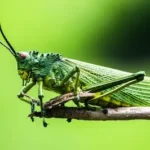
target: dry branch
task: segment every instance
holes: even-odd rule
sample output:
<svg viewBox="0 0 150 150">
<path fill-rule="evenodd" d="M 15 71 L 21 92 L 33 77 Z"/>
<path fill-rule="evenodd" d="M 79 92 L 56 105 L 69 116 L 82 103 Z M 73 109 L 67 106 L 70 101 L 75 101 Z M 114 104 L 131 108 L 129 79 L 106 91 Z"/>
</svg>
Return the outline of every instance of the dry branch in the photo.
<svg viewBox="0 0 150 150">
<path fill-rule="evenodd" d="M 108 107 L 106 115 L 102 110 L 89 110 L 86 108 L 79 108 L 81 109 L 74 107 L 57 107 L 61 104 L 69 101 L 75 98 L 75 97 L 73 93 L 69 93 L 62 95 L 50 100 L 44 104 L 44 106 L 46 110 L 45 118 L 53 118 L 51 117 L 58 118 L 65 118 L 83 120 L 128 120 L 141 119 L 145 119 L 149 120 L 150 118 L 150 107 L 127 107 L 113 108 L 109 108 Z M 79 95 L 81 100 L 88 97 L 93 97 L 94 95 L 93 93 L 89 93 L 85 92 L 86 93 L 80 93 Z M 35 113 L 28 115 L 31 117 L 42 117 L 41 112 L 33 112 Z"/>
<path fill-rule="evenodd" d="M 56 108 L 48 109 L 47 108 L 45 117 L 48 118 L 53 118 L 51 117 L 57 118 L 67 118 L 71 119 L 86 120 L 129 120 L 140 119 L 144 119 L 149 120 L 150 118 L 150 107 L 124 107 L 112 109 L 112 108 L 107 109 L 109 113 L 105 114 L 100 110 L 88 110 L 85 108 L 77 109 L 79 108 L 73 107 L 59 107 L 61 108 Z M 34 112 L 34 113 L 29 115 L 31 118 L 31 116 L 42 117 L 41 114 L 41 112 Z"/>
</svg>

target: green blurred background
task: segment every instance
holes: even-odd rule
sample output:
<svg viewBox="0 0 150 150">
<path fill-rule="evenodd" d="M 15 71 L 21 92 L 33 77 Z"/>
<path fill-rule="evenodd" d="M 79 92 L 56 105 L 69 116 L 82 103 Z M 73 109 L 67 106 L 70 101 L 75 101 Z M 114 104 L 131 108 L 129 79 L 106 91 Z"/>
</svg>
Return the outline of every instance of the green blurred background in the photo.
<svg viewBox="0 0 150 150">
<path fill-rule="evenodd" d="M 143 70 L 150 74 L 149 62 L 150 60 L 150 46 L 149 42 L 150 28 L 150 2 L 142 0 L 133 1 L 125 0 L 120 1 L 116 0 L 56 0 L 0 0 L 0 21 L 4 31 L 10 41 L 17 51 L 39 50 L 41 52 L 53 52 L 62 54 L 63 56 L 109 67 L 132 72 Z M 33 124 L 27 116 L 30 110 L 29 106 L 18 100 L 16 95 L 21 87 L 21 80 L 17 74 L 16 67 L 16 63 L 14 59 L 6 49 L 1 46 L 0 49 L 0 92 L 0 149 L 7 150 L 24 150 L 30 149 L 34 150 L 49 149 L 59 150 L 57 149 L 74 150 L 98 150 L 103 149 L 120 150 L 145 150 L 150 149 L 150 121 L 113 121 L 97 122 L 79 121 L 73 120 L 70 124 L 62 119 L 50 119 L 46 121 L 50 124 L 47 129 L 42 126 L 42 120 L 36 119 Z M 44 91 L 45 99 L 55 96 L 57 94 Z M 37 89 L 35 88 L 29 93 L 37 98 Z M 1 36 L 0 40 L 3 40 Z"/>
</svg>

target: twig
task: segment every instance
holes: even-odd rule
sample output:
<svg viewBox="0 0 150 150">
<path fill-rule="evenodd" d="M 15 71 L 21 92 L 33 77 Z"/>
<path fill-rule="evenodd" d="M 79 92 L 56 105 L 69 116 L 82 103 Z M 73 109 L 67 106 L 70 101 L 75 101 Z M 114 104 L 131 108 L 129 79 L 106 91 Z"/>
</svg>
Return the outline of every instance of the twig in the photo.
<svg viewBox="0 0 150 150">
<path fill-rule="evenodd" d="M 76 107 L 59 107 L 61 103 L 62 104 L 65 103 L 75 98 L 74 93 L 68 93 L 63 95 L 62 95 L 50 100 L 44 104 L 44 108 L 46 109 L 45 118 L 53 118 L 51 117 L 58 118 L 65 118 L 83 120 L 128 120 L 141 119 L 145 119 L 149 120 L 150 118 L 150 107 L 122 107 L 113 109 L 108 107 L 106 115 L 102 110 L 89 110 L 86 108 L 80 108 L 80 109 Z M 86 92 L 82 93 L 79 93 L 80 101 L 84 103 L 84 99 L 89 98 L 90 96 L 90 98 L 94 97 L 94 93 L 91 93 Z M 29 117 L 43 117 L 41 114 L 41 112 L 34 112 L 34 113 L 29 115 Z"/>
<path fill-rule="evenodd" d="M 47 108 L 45 117 L 48 118 L 53 118 L 51 117 L 57 118 L 67 118 L 71 119 L 86 120 L 129 120 L 140 119 L 144 119 L 149 120 L 150 118 L 150 107 L 126 107 L 111 109 L 109 107 L 107 115 L 106 113 L 105 115 L 102 111 L 98 110 L 94 111 L 95 110 L 88 110 L 84 108 L 79 109 L 75 107 L 59 107 L 61 108 L 56 108 L 48 109 Z M 34 117 L 34 116 L 38 117 L 42 117 L 41 114 L 41 112 L 34 112 L 34 113 L 29 115 L 31 118 L 31 116 Z"/>
</svg>

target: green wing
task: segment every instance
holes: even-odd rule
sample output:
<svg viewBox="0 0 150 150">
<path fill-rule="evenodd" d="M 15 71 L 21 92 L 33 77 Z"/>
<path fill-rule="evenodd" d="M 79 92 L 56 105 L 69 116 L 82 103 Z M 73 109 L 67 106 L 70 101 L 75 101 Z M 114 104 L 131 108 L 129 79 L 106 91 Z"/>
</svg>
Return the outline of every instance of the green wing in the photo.
<svg viewBox="0 0 150 150">
<path fill-rule="evenodd" d="M 84 86 L 88 88 L 95 85 L 109 81 L 114 81 L 112 80 L 116 79 L 130 75 L 131 73 L 118 70 L 106 67 L 96 65 L 88 63 L 83 62 L 76 60 L 65 58 L 64 57 L 64 62 L 67 66 L 67 67 L 71 69 L 73 67 L 77 65 L 81 70 L 80 80 L 83 84 Z M 140 82 L 129 86 L 117 92 L 112 94 L 110 97 L 125 103 L 128 103 L 135 106 L 150 106 L 150 77 L 145 77 L 143 81 Z M 109 91 L 111 89 L 109 89 L 105 91 Z"/>
</svg>

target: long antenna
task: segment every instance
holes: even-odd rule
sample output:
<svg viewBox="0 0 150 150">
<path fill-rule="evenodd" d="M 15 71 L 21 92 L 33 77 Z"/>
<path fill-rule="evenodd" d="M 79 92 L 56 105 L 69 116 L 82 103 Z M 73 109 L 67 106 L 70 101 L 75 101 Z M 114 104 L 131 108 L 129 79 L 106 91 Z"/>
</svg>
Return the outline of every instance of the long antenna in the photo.
<svg viewBox="0 0 150 150">
<path fill-rule="evenodd" d="M 16 51 L 14 49 L 10 43 L 7 39 L 2 29 L 2 28 L 0 24 L 0 31 L 4 39 L 8 45 L 7 47 L 4 43 L 3 44 L 0 40 L 0 44 L 1 44 L 10 51 L 13 55 L 14 56 L 16 57 L 17 55 Z"/>
<path fill-rule="evenodd" d="M 1 46 L 2 45 L 10 51 L 12 50 L 6 45 L 2 42 L 0 41 Z"/>
</svg>

